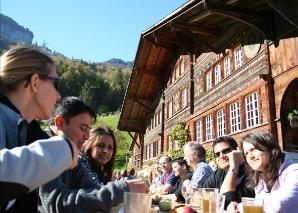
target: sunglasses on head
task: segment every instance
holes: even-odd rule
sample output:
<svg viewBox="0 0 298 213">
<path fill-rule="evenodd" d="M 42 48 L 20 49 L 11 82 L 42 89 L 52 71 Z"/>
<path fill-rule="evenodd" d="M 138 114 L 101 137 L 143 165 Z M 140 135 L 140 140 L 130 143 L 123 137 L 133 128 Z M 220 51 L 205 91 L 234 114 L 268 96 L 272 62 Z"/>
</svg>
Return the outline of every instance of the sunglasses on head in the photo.
<svg viewBox="0 0 298 213">
<path fill-rule="evenodd" d="M 232 151 L 234 150 L 231 148 L 227 148 L 225 149 L 224 149 L 220 151 L 215 153 L 215 155 L 217 158 L 220 157 L 220 153 L 225 154 L 227 154 L 231 152 Z"/>
<path fill-rule="evenodd" d="M 45 80 L 50 80 L 52 81 L 54 86 L 57 91 L 58 91 L 59 87 L 59 78 L 57 77 L 49 76 L 41 74 L 38 74 L 40 79 Z"/>
</svg>

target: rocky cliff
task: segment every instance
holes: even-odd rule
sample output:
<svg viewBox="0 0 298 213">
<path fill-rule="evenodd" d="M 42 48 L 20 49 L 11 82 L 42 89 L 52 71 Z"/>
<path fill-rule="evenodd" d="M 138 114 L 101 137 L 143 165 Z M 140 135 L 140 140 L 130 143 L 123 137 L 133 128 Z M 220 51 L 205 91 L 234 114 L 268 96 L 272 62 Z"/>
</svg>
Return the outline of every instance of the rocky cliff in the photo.
<svg viewBox="0 0 298 213">
<path fill-rule="evenodd" d="M 5 43 L 10 44 L 19 43 L 23 43 L 32 44 L 32 42 L 34 35 L 30 30 L 20 25 L 11 18 L 2 14 L 0 14 L 0 30 L 1 46 Z"/>
</svg>

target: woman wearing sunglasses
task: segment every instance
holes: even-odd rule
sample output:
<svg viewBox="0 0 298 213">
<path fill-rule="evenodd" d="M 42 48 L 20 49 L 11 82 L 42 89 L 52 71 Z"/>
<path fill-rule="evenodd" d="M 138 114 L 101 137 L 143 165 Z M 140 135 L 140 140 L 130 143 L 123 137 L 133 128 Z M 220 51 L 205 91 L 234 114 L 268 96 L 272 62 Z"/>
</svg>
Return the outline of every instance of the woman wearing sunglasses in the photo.
<svg viewBox="0 0 298 213">
<path fill-rule="evenodd" d="M 55 137 L 48 140 L 35 140 L 47 138 L 46 134 L 42 131 L 35 119 L 45 120 L 50 118 L 56 102 L 60 100 L 60 95 L 57 89 L 58 79 L 54 61 L 45 53 L 40 50 L 22 47 L 17 47 L 6 52 L 1 56 L 0 69 L 0 171 L 0 210 L 3 211 L 14 208 L 18 204 L 20 199 L 12 200 L 32 190 L 56 177 L 66 169 L 76 164 L 77 149 L 70 140 L 59 137 Z M 26 200 L 25 205 L 31 205 L 30 212 L 37 211 L 37 203 Z M 22 211 L 30 211 L 22 207 Z"/>
<path fill-rule="evenodd" d="M 289 213 L 296 213 L 298 209 L 298 164 L 293 162 L 286 154 L 282 152 L 280 146 L 271 134 L 262 132 L 258 132 L 254 133 L 250 133 L 243 138 L 241 144 L 241 148 L 242 152 L 245 157 L 246 164 L 248 165 L 246 173 L 251 181 L 248 187 L 255 188 L 256 198 L 264 199 L 263 209 L 265 213 L 280 213 L 284 212 Z M 236 203 L 231 203 L 228 209 L 231 212 L 239 212 L 238 207 Z M 240 205 L 239 209 L 241 209 Z"/>
<path fill-rule="evenodd" d="M 218 165 L 219 169 L 213 172 L 205 182 L 202 187 L 209 188 L 218 188 L 221 194 L 223 194 L 226 196 L 225 201 L 225 209 L 231 201 L 236 201 L 240 202 L 242 197 L 254 197 L 254 190 L 246 188 L 246 178 L 244 174 L 244 170 L 243 159 L 241 152 L 237 148 L 237 143 L 232 137 L 228 136 L 223 136 L 215 139 L 213 143 L 213 149 L 216 156 L 216 161 Z"/>
</svg>

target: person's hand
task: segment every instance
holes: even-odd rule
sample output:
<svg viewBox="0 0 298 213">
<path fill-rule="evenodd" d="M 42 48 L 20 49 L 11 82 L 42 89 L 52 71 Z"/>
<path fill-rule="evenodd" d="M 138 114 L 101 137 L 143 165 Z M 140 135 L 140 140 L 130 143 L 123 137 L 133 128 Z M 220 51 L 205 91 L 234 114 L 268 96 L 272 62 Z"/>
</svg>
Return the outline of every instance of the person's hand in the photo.
<svg viewBox="0 0 298 213">
<path fill-rule="evenodd" d="M 126 180 L 127 184 L 128 184 L 129 190 L 130 192 L 145 193 L 149 193 L 149 191 L 150 191 L 148 186 L 140 179 L 135 179 L 131 180 Z"/>
<path fill-rule="evenodd" d="M 228 205 L 227 210 L 228 212 L 231 213 L 240 213 L 240 211 L 238 209 L 238 203 L 236 202 L 232 202 Z"/>
<path fill-rule="evenodd" d="M 237 150 L 233 150 L 233 151 L 227 154 L 229 158 L 229 166 L 230 164 L 229 168 L 233 169 L 234 168 L 239 169 L 240 165 L 242 165 L 244 163 L 244 159 L 242 154 L 240 150 L 238 148 Z"/>
</svg>

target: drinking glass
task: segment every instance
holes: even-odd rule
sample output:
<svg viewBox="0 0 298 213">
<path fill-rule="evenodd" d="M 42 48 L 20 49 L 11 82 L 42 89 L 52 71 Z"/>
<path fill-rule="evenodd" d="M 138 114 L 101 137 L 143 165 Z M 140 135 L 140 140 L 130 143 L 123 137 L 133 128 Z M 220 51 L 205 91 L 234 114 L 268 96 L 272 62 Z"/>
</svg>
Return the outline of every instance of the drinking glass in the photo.
<svg viewBox="0 0 298 213">
<path fill-rule="evenodd" d="M 192 191 L 192 196 L 191 196 L 189 204 L 190 204 L 191 208 L 198 212 L 200 212 L 202 207 L 202 188 L 193 188 Z"/>
<path fill-rule="evenodd" d="M 244 213 L 263 213 L 263 199 L 257 198 L 242 197 L 241 200 L 242 200 L 243 212 Z"/>
<path fill-rule="evenodd" d="M 217 188 L 202 188 L 201 191 L 201 211 L 205 213 L 210 212 L 216 212 L 216 204 L 218 199 L 219 193 Z"/>
<path fill-rule="evenodd" d="M 185 203 L 188 204 L 190 203 L 190 198 L 192 197 L 193 191 L 190 181 L 191 180 L 185 180 L 183 183 L 181 190 L 182 194 L 185 199 Z"/>
<path fill-rule="evenodd" d="M 151 209 L 152 198 L 151 194 L 143 193 L 125 192 L 124 193 L 124 213 L 140 213 L 140 211 L 143 213 L 150 213 Z"/>
<path fill-rule="evenodd" d="M 224 212 L 225 200 L 225 195 L 213 193 L 212 192 L 209 196 L 209 204 L 211 203 L 214 205 L 209 205 L 209 212 L 212 213 L 220 213 Z"/>
</svg>

